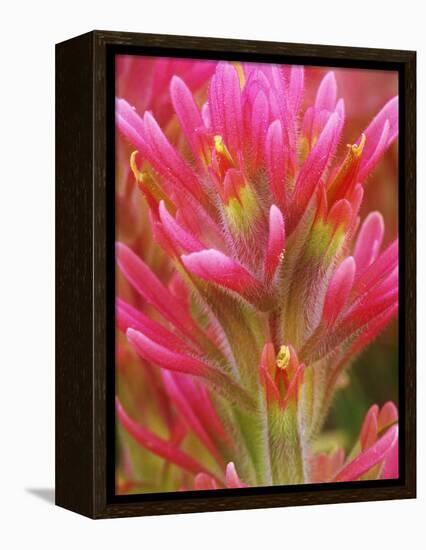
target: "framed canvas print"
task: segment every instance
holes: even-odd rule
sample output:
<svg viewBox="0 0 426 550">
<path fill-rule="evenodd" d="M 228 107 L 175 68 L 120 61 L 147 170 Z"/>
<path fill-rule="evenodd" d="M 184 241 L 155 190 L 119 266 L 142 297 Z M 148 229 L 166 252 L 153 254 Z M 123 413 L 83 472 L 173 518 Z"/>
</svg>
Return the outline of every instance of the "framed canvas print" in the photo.
<svg viewBox="0 0 426 550">
<path fill-rule="evenodd" d="M 415 384 L 415 52 L 95 31 L 56 45 L 56 504 L 94 518 L 406 498 L 416 497 Z"/>
</svg>

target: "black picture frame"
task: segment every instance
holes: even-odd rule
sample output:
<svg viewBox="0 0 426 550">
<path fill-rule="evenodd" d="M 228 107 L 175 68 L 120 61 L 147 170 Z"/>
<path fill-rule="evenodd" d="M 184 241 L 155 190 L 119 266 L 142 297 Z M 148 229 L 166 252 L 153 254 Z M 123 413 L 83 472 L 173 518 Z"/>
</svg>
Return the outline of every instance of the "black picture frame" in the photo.
<svg viewBox="0 0 426 550">
<path fill-rule="evenodd" d="M 178 36 L 97 31 L 93 31 L 56 45 L 56 504 L 92 518 L 104 518 L 348 502 L 411 498 L 416 497 L 416 52 Z M 114 56 L 119 53 L 212 59 L 244 60 L 328 66 L 396 70 L 399 75 L 400 117 L 399 159 L 400 311 L 400 479 L 394 480 L 190 492 L 116 496 L 114 489 L 114 294 L 115 290 L 114 221 Z"/>
</svg>

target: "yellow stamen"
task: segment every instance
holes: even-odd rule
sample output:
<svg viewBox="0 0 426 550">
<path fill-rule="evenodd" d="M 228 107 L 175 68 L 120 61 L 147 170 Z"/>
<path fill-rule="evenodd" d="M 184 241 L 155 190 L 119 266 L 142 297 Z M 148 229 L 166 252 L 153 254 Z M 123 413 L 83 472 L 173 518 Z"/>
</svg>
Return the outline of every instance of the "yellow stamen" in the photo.
<svg viewBox="0 0 426 550">
<path fill-rule="evenodd" d="M 241 63 L 239 62 L 232 62 L 232 64 L 236 70 L 239 80 L 241 90 L 244 86 L 245 82 L 245 78 L 243 68 Z"/>
<path fill-rule="evenodd" d="M 327 194 L 330 205 L 338 198 L 342 198 L 348 190 L 348 187 L 356 176 L 357 171 L 359 168 L 361 160 L 361 156 L 366 142 L 366 138 L 365 134 L 362 134 L 359 144 L 347 144 L 348 152 L 340 169 L 334 179 L 330 184 L 327 193 Z"/>
<path fill-rule="evenodd" d="M 222 136 L 218 135 L 217 135 L 215 136 L 214 137 L 214 143 L 217 153 L 223 156 L 231 163 L 233 163 L 232 157 L 231 156 L 226 146 L 223 142 Z"/>
<path fill-rule="evenodd" d="M 288 346 L 284 345 L 282 345 L 277 355 L 277 364 L 278 368 L 283 369 L 285 369 L 288 365 L 290 361 L 290 350 Z"/>
<path fill-rule="evenodd" d="M 364 133 L 361 135 L 361 139 L 359 144 L 352 144 L 354 145 L 348 144 L 347 146 L 355 157 L 360 157 L 363 151 L 366 141 L 366 137 Z"/>
<path fill-rule="evenodd" d="M 140 171 L 137 165 L 136 161 L 136 157 L 138 153 L 138 151 L 134 151 L 131 153 L 130 160 L 130 166 L 135 177 L 135 178 L 138 182 L 142 182 L 143 180 L 143 172 Z"/>
<path fill-rule="evenodd" d="M 163 191 L 160 186 L 155 180 L 153 175 L 148 171 L 140 171 L 137 165 L 136 158 L 138 151 L 133 151 L 130 157 L 130 166 L 133 173 L 137 182 L 150 193 L 150 195 L 159 203 L 162 199 L 170 213 L 174 214 L 176 211 L 176 206 Z"/>
</svg>

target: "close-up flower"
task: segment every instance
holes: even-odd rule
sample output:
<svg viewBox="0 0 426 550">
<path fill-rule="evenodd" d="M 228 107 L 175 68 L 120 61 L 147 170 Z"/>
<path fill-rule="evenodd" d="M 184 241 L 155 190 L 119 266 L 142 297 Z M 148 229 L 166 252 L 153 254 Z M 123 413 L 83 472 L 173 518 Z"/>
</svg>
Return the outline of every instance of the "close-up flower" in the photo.
<svg viewBox="0 0 426 550">
<path fill-rule="evenodd" d="M 398 478 L 398 428 L 395 330 L 398 310 L 398 250 L 395 183 L 398 118 L 397 76 L 365 75 L 368 71 L 346 71 L 267 64 L 160 59 L 122 56 L 117 63 L 116 138 L 116 277 L 116 378 L 117 456 L 116 489 L 118 494 L 387 479 Z M 381 391 L 370 390 L 369 378 L 376 368 Z M 381 213 L 381 196 L 391 197 Z M 347 93 L 340 97 L 340 82 Z"/>
</svg>

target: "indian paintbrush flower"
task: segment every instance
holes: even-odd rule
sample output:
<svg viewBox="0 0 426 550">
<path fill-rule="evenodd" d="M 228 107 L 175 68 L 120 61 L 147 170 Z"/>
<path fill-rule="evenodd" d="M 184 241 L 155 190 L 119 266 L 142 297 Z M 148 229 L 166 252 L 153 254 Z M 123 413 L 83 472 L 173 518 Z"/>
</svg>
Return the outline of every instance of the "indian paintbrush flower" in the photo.
<svg viewBox="0 0 426 550">
<path fill-rule="evenodd" d="M 341 141 L 345 120 L 344 100 L 339 98 L 334 72 L 325 74 L 312 105 L 304 106 L 304 67 L 222 63 L 217 64 L 209 82 L 207 99 L 200 107 L 183 78 L 173 75 L 169 88 L 172 105 L 186 143 L 184 155 L 167 136 L 149 110 L 139 114 L 125 99 L 119 98 L 116 105 L 117 127 L 134 149 L 128 164 L 147 205 L 151 230 L 171 269 L 160 278 L 134 250 L 120 242 L 115 252 L 120 271 L 139 298 L 136 304 L 117 299 L 117 326 L 151 378 L 160 416 L 162 435 L 136 421 L 117 400 L 117 415 L 123 427 L 140 445 L 187 473 L 174 479 L 170 489 L 189 488 L 204 489 L 397 477 L 397 414 L 394 404 L 369 409 L 356 449 L 345 459 L 343 449 L 318 454 L 313 450 L 340 382 L 351 361 L 396 317 L 398 306 L 398 242 L 394 241 L 383 250 L 384 221 L 379 212 L 371 212 L 360 224 L 360 209 L 368 177 L 398 135 L 398 98 L 390 99 L 363 132 L 342 152 Z M 184 445 L 189 432 L 205 450 L 192 453 Z"/>
</svg>

